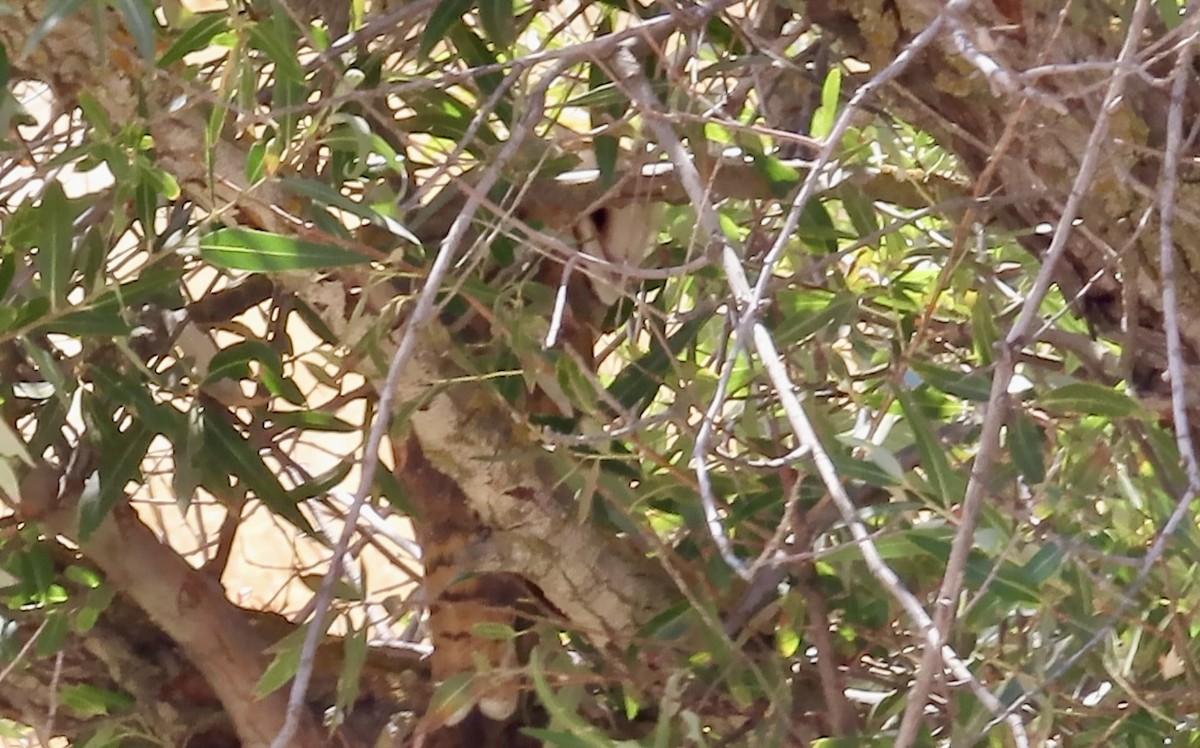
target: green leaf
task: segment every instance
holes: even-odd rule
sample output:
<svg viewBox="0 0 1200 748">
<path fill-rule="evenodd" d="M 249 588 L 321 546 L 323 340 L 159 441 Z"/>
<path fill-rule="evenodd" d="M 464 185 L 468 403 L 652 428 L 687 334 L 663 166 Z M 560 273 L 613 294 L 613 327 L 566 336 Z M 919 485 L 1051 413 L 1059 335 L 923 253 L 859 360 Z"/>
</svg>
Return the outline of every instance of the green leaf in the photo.
<svg viewBox="0 0 1200 748">
<path fill-rule="evenodd" d="M 980 293 L 975 304 L 971 307 L 971 315 L 972 344 L 982 366 L 989 366 L 993 363 L 995 346 L 999 338 L 999 333 L 994 309 L 988 295 Z"/>
<path fill-rule="evenodd" d="M 954 532 L 952 528 L 941 526 L 920 527 L 883 535 L 875 541 L 876 549 L 884 560 L 891 560 L 908 558 L 919 552 L 931 553 L 943 561 L 948 557 L 950 545 Z M 823 556 L 823 561 L 832 564 L 861 560 L 861 551 L 856 545 L 844 545 Z"/>
<path fill-rule="evenodd" d="M 841 87 L 841 69 L 835 66 L 829 70 L 822 87 L 821 104 L 813 115 L 809 134 L 816 139 L 823 139 L 831 133 L 838 109 Z"/>
<path fill-rule="evenodd" d="M 236 343 L 217 352 L 211 359 L 205 381 L 212 382 L 227 378 L 235 380 L 252 378 L 253 374 L 249 365 L 252 361 L 260 363 L 263 367 L 278 372 L 282 372 L 282 363 L 280 353 L 274 348 L 261 340 L 244 340 Z"/>
<path fill-rule="evenodd" d="M 553 742 L 560 740 L 566 741 L 554 743 L 568 748 L 611 748 L 611 742 L 603 737 L 596 728 L 586 722 L 556 694 L 547 681 L 543 661 L 542 649 L 535 649 L 530 657 L 529 670 L 539 701 L 547 710 L 551 717 L 551 723 L 561 728 L 565 728 L 568 732 L 554 732 L 533 728 L 524 728 L 524 731 L 541 739 Z"/>
<path fill-rule="evenodd" d="M 951 370 L 927 363 L 914 361 L 910 366 L 926 383 L 950 395 L 972 402 L 985 402 L 990 398 L 991 384 L 991 376 L 979 371 L 964 372 Z"/>
<path fill-rule="evenodd" d="M 563 103 L 563 107 L 588 107 L 604 111 L 623 110 L 629 103 L 627 96 L 615 83 L 607 82 L 595 86 L 589 90 L 568 99 Z M 663 82 L 654 82 L 651 89 L 660 93 L 669 90 Z"/>
<path fill-rule="evenodd" d="M 467 23 L 461 22 L 451 26 L 449 36 L 463 62 L 473 68 L 482 68 L 496 65 L 499 61 L 489 48 L 484 39 L 479 35 Z M 489 97 L 495 92 L 503 81 L 503 74 L 498 71 L 477 74 L 474 79 L 481 93 Z M 503 96 L 497 101 L 495 111 L 502 120 L 512 121 L 511 102 Z"/>
<path fill-rule="evenodd" d="M 873 202 L 857 187 L 849 183 L 844 183 L 838 190 L 844 209 L 860 238 L 872 235 L 879 230 L 879 220 Z"/>
<path fill-rule="evenodd" d="M 437 686 L 429 700 L 428 714 L 434 715 L 442 722 L 448 721 L 451 717 L 468 710 L 474 705 L 471 686 L 474 674 L 470 672 L 458 672 L 445 679 Z"/>
<path fill-rule="evenodd" d="M 19 306 L 12 324 L 13 328 L 22 328 L 33 325 L 50 314 L 50 299 L 45 296 L 38 296 Z"/>
<path fill-rule="evenodd" d="M 418 59 L 426 59 L 434 47 L 445 38 L 453 25 L 460 22 L 462 18 L 475 4 L 475 0 L 441 0 L 430 15 L 419 40 L 418 53 Z"/>
<path fill-rule="evenodd" d="M 207 262 L 226 269 L 260 272 L 315 269 L 368 263 L 372 258 L 328 244 L 305 241 L 269 232 L 237 228 L 220 228 L 200 240 L 200 255 Z"/>
<path fill-rule="evenodd" d="M 830 456 L 842 477 L 849 480 L 854 480 L 881 487 L 887 487 L 896 485 L 898 481 L 896 476 L 883 467 L 880 463 L 874 460 L 861 460 L 835 450 Z"/>
<path fill-rule="evenodd" d="M 411 231 L 394 219 L 384 215 L 367 205 L 352 200 L 323 182 L 296 177 L 288 177 L 280 180 L 280 184 L 288 191 L 301 196 L 309 198 L 322 204 L 342 210 L 372 223 L 417 246 L 422 243 Z"/>
<path fill-rule="evenodd" d="M 784 163 L 775 156 L 755 151 L 752 155 L 752 162 L 755 169 L 767 182 L 772 195 L 781 199 L 787 196 L 788 192 L 798 183 L 800 176 L 798 171 L 793 167 Z"/>
<path fill-rule="evenodd" d="M 21 437 L 4 419 L 0 419 L 0 458 L 11 458 L 14 462 L 19 461 L 30 466 L 34 464 L 28 452 L 25 441 Z"/>
<path fill-rule="evenodd" d="M 109 690 L 86 684 L 74 684 L 62 687 L 59 692 L 59 699 L 63 706 L 80 716 L 91 717 L 106 715 L 129 710 L 136 704 L 135 699 L 128 694 Z"/>
<path fill-rule="evenodd" d="M 174 492 L 177 507 L 184 512 L 189 509 L 203 480 L 202 456 L 204 452 L 203 408 L 194 403 L 184 416 L 186 426 L 171 437 L 174 447 L 175 470 L 172 476 L 172 488 Z"/>
<path fill-rule="evenodd" d="M 116 723 L 108 722 L 102 724 L 79 748 L 121 748 L 125 738 L 129 736 L 130 728 Z"/>
<path fill-rule="evenodd" d="M 1142 407 L 1129 396 L 1110 387 L 1086 382 L 1080 382 L 1062 386 L 1039 398 L 1038 403 L 1047 410 L 1062 413 L 1103 416 L 1114 418 L 1128 417 L 1143 411 Z"/>
<path fill-rule="evenodd" d="M 15 276 L 18 261 L 15 253 L 10 246 L 0 246 L 0 300 L 4 297 L 8 290 Z"/>
<path fill-rule="evenodd" d="M 53 181 L 47 186 L 37 213 L 40 231 L 37 240 L 36 264 L 41 278 L 41 287 L 51 301 L 52 307 L 56 307 L 66 300 L 72 268 L 73 221 L 75 216 L 75 210 L 58 181 Z"/>
<path fill-rule="evenodd" d="M 728 240 L 736 243 L 742 240 L 745 231 L 737 219 L 729 214 L 727 210 L 718 210 L 718 216 L 719 226 L 724 237 Z"/>
<path fill-rule="evenodd" d="M 326 493 L 341 484 L 353 467 L 352 462 L 348 460 L 341 460 L 324 473 L 312 477 L 288 492 L 294 501 L 298 503 Z"/>
<path fill-rule="evenodd" d="M 23 593 L 33 600 L 43 600 L 55 582 L 56 575 L 53 561 L 43 544 L 35 544 L 15 554 L 9 567 L 10 572 L 20 579 Z"/>
<path fill-rule="evenodd" d="M 290 521 L 306 534 L 315 535 L 310 523 L 303 515 L 290 495 L 283 488 L 274 472 L 267 466 L 258 452 L 228 421 L 226 414 L 206 408 L 203 415 L 205 442 L 209 454 L 220 461 L 221 469 L 239 478 L 274 513 Z"/>
<path fill-rule="evenodd" d="M 156 401 L 143 381 L 132 375 L 120 373 L 106 366 L 96 366 L 92 371 L 92 377 L 97 387 L 110 402 L 118 403 L 132 410 L 144 425 L 155 434 L 161 434 L 173 439 L 178 438 L 185 430 L 185 416 L 169 404 Z"/>
<path fill-rule="evenodd" d="M 965 482 L 964 477 L 952 470 L 945 451 L 934 434 L 927 420 L 914 400 L 910 391 L 903 389 L 896 389 L 896 396 L 909 426 L 914 435 L 917 447 L 922 459 L 922 466 L 931 483 L 937 499 L 946 507 L 961 497 Z"/>
<path fill-rule="evenodd" d="M 115 587 L 97 582 L 95 587 L 86 592 L 83 605 L 76 614 L 72 622 L 74 631 L 78 633 L 85 633 L 95 626 L 101 614 L 105 611 L 115 598 L 117 593 Z"/>
<path fill-rule="evenodd" d="M 64 609 L 55 609 L 49 611 L 44 620 L 44 624 L 39 633 L 33 650 L 37 656 L 43 658 L 56 654 L 61 650 L 66 639 L 70 632 L 70 622 Z"/>
<path fill-rule="evenodd" d="M 470 105 L 459 100 L 448 92 L 432 90 L 424 93 L 420 98 L 412 99 L 407 102 L 417 114 L 405 121 L 405 128 L 412 131 L 423 131 L 437 137 L 458 140 L 464 138 L 476 114 L 476 110 Z M 476 137 L 479 143 L 490 146 L 498 144 L 501 140 L 491 126 L 486 122 L 476 130 Z M 486 149 L 476 148 L 478 144 L 473 141 L 468 146 L 468 150 L 482 157 L 491 157 Z"/>
<path fill-rule="evenodd" d="M 190 53 L 206 48 L 216 35 L 228 31 L 227 17 L 224 12 L 203 13 L 191 26 L 178 35 L 174 42 L 163 54 L 156 65 L 160 68 L 166 68 L 182 59 Z"/>
<path fill-rule="evenodd" d="M 358 699 L 360 681 L 363 668 L 367 660 L 370 650 L 368 640 L 368 630 L 364 627 L 343 637 L 343 656 L 342 665 L 338 674 L 337 695 L 336 704 L 339 709 L 348 710 Z"/>
<path fill-rule="evenodd" d="M 85 0 L 50 0 L 45 6 L 45 11 L 42 17 L 30 32 L 20 56 L 21 59 L 27 58 L 46 36 L 64 20 L 79 9 Z"/>
<path fill-rule="evenodd" d="M 151 11 L 142 0 L 112 0 L 112 4 L 116 7 L 123 17 L 126 27 L 133 38 L 143 59 L 149 62 L 154 59 L 155 49 L 155 22 Z"/>
<path fill-rule="evenodd" d="M 816 200 L 810 200 L 803 208 L 797 230 L 797 235 L 803 244 L 815 252 L 831 254 L 837 251 L 838 247 L 837 241 L 839 234 L 835 226 L 831 215 L 823 203 Z"/>
<path fill-rule="evenodd" d="M 1065 557 L 1065 548 L 1054 542 L 1048 542 L 1045 546 L 1041 547 L 1034 556 L 1027 561 L 1023 568 L 1023 572 L 1033 587 L 1039 587 L 1056 574 Z"/>
<path fill-rule="evenodd" d="M 700 330 L 708 320 L 701 316 L 684 323 L 667 341 L 667 346 L 656 345 L 648 352 L 622 370 L 607 390 L 626 410 L 640 414 L 660 387 L 664 376 L 680 352 L 695 339 Z"/>
<path fill-rule="evenodd" d="M 601 186 L 608 187 L 615 183 L 616 170 L 619 153 L 619 144 L 617 138 L 607 135 L 601 135 L 594 138 L 593 148 L 600 177 Z"/>
<path fill-rule="evenodd" d="M 808 290 L 799 292 L 781 292 L 779 296 L 780 306 L 789 311 L 784 313 L 774 332 L 776 339 L 782 344 L 798 343 L 823 330 L 832 330 L 841 326 L 851 314 L 857 310 L 860 300 L 857 295 L 850 293 L 831 294 L 822 290 Z"/>
<path fill-rule="evenodd" d="M 287 13 L 280 12 L 272 14 L 265 21 L 251 25 L 249 37 L 251 45 L 265 53 L 276 66 L 276 76 L 292 82 L 302 81 L 305 76 L 297 55 L 297 32 Z"/>
<path fill-rule="evenodd" d="M 344 577 L 335 582 L 333 588 L 334 597 L 339 600 L 354 602 L 362 602 L 364 598 L 363 591 Z M 318 591 L 323 583 L 324 574 L 304 574 L 300 576 L 300 581 L 314 593 Z"/>
<path fill-rule="evenodd" d="M 267 153 L 267 141 L 262 139 L 256 141 L 248 148 L 244 171 L 247 182 L 255 183 L 262 179 L 265 173 L 265 157 Z"/>
<path fill-rule="evenodd" d="M 1028 484 L 1033 485 L 1041 484 L 1046 479 L 1045 454 L 1044 456 L 1045 438 L 1043 433 L 1029 417 L 1020 411 L 1015 410 L 1010 412 L 1006 442 L 1014 463 Z"/>
<path fill-rule="evenodd" d="M 281 76 L 277 76 L 272 92 L 272 104 L 277 113 L 277 120 L 279 124 L 279 137 L 275 142 L 284 147 L 293 140 L 296 135 L 301 118 L 310 92 L 302 80 Z"/>
<path fill-rule="evenodd" d="M 171 308 L 182 306 L 183 301 L 179 286 L 182 271 L 177 267 L 152 267 L 144 270 L 134 279 L 104 292 L 83 306 L 93 312 L 114 315 L 122 315 L 126 310 L 137 309 L 147 304 Z"/>
<path fill-rule="evenodd" d="M 498 50 L 510 47 L 516 41 L 516 19 L 512 0 L 480 0 L 479 5 L 480 23 L 484 32 Z"/>
<path fill-rule="evenodd" d="M 295 675 L 298 667 L 302 647 L 297 646 L 282 648 L 278 648 L 272 661 L 258 681 L 255 686 L 255 694 L 260 698 L 268 695 L 289 683 Z"/>
<path fill-rule="evenodd" d="M 1039 587 L 1048 567 L 1057 568 L 1058 564 L 1051 555 L 1041 559 L 1033 566 L 1020 567 L 1010 562 L 995 562 L 979 551 L 971 551 L 966 568 L 966 581 L 969 586 L 980 590 L 986 582 L 988 586 L 980 605 L 987 607 L 986 597 L 990 596 L 994 598 L 993 604 L 1009 607 L 1024 604 L 1035 604 L 1039 602 Z M 927 533 L 909 534 L 909 539 L 920 551 L 929 555 L 941 563 L 946 563 L 952 550 L 952 534 L 940 535 Z M 972 614 L 977 617 L 979 608 Z"/>
<path fill-rule="evenodd" d="M 80 337 L 98 336 L 107 337 L 125 336 L 132 330 L 131 326 L 111 309 L 91 309 L 67 314 L 53 319 L 38 328 L 39 333 L 57 333 Z"/>
<path fill-rule="evenodd" d="M 1187 4 L 1178 0 L 1154 0 L 1154 6 L 1157 14 L 1168 30 L 1173 30 L 1181 24 L 1184 17 L 1184 11 Z"/>
<path fill-rule="evenodd" d="M 11 65 L 9 59 L 6 45 L 0 42 L 0 89 L 7 90 L 11 76 Z"/>
<path fill-rule="evenodd" d="M 270 417 L 276 426 L 286 429 L 294 429 L 343 433 L 351 433 L 360 430 L 357 426 L 332 414 L 321 411 L 304 410 L 306 411 L 273 412 Z"/>
<path fill-rule="evenodd" d="M 116 438 L 107 439 L 100 445 L 102 458 L 100 470 L 99 491 L 85 491 L 79 502 L 79 531 L 81 539 L 86 540 L 101 523 L 116 504 L 125 497 L 125 485 L 140 476 L 140 465 L 155 434 L 139 421 L 129 427 Z"/>
</svg>

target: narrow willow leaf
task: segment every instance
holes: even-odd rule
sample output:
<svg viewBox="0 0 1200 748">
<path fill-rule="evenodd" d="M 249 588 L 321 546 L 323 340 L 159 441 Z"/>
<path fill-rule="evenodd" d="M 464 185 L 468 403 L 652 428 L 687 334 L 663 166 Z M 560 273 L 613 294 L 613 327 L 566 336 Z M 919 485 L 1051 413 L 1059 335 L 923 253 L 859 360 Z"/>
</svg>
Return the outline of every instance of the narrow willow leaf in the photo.
<svg viewBox="0 0 1200 748">
<path fill-rule="evenodd" d="M 226 15 L 220 12 L 202 14 L 190 27 L 178 36 L 174 42 L 163 54 L 159 59 L 157 64 L 159 68 L 166 68 L 183 59 L 186 55 L 204 48 L 208 46 L 215 36 L 228 30 L 228 25 Z"/>
<path fill-rule="evenodd" d="M 155 46 L 155 20 L 150 10 L 142 0 L 112 0 L 113 4 L 123 17 L 125 25 L 135 43 L 142 58 L 148 62 L 154 60 Z"/>
<path fill-rule="evenodd" d="M 1044 452 L 1045 438 L 1042 432 L 1030 418 L 1023 413 L 1014 410 L 1009 419 L 1006 443 L 1014 463 L 1028 484 L 1037 485 L 1043 482 L 1046 476 L 1045 457 Z"/>
<path fill-rule="evenodd" d="M 446 37 L 451 27 L 455 24 L 461 22 L 462 18 L 475 4 L 475 0 L 441 0 L 430 15 L 420 38 L 418 49 L 418 58 L 426 59 L 434 47 Z"/>
<path fill-rule="evenodd" d="M 314 534 L 311 525 L 299 510 L 291 496 L 283 489 L 275 473 L 266 465 L 256 449 L 229 423 L 224 414 L 205 412 L 204 419 L 206 451 L 210 459 L 217 459 L 224 470 L 242 480 L 271 511 L 291 522 L 308 535 Z"/>
<path fill-rule="evenodd" d="M 140 475 L 140 467 L 155 433 L 139 422 L 131 426 L 116 438 L 104 440 L 98 490 L 85 490 L 79 502 L 79 531 L 81 539 L 86 539 L 96 530 L 116 504 L 125 497 L 125 485 Z"/>
<path fill-rule="evenodd" d="M 932 431 L 927 420 L 909 391 L 901 389 L 896 392 L 897 398 L 907 422 L 915 437 L 917 447 L 922 459 L 922 466 L 929 478 L 938 500 L 946 506 L 960 499 L 965 481 L 962 476 L 954 473 L 944 450 Z"/>
<path fill-rule="evenodd" d="M 961 372 L 922 362 L 912 362 L 911 367 L 925 382 L 939 390 L 955 397 L 974 402 L 985 402 L 990 398 L 991 384 L 991 376 L 979 371 Z"/>
<path fill-rule="evenodd" d="M 263 231 L 237 228 L 221 228 L 200 240 L 200 255 L 207 262 L 226 269 L 259 272 L 314 269 L 368 263 L 369 257 L 331 245 L 307 241 Z"/>
<path fill-rule="evenodd" d="M 810 131 L 812 137 L 822 139 L 829 135 L 832 130 L 836 116 L 841 92 L 841 70 L 836 66 L 829 70 L 822 87 L 821 104 L 812 116 Z"/>
<path fill-rule="evenodd" d="M 290 682 L 295 675 L 299 664 L 301 647 L 290 647 L 276 652 L 275 656 L 255 686 L 255 694 L 261 698 L 272 693 Z"/>
<path fill-rule="evenodd" d="M 507 48 L 515 42 L 517 36 L 513 0 L 480 0 L 479 5 L 481 27 L 498 50 Z"/>
<path fill-rule="evenodd" d="M 47 187 L 40 206 L 37 210 L 40 230 L 37 242 L 36 264 L 41 278 L 41 287 L 51 301 L 52 307 L 56 307 L 66 300 L 72 268 L 72 246 L 73 242 L 72 225 L 74 210 L 59 181 L 53 181 Z"/>
<path fill-rule="evenodd" d="M 1038 403 L 1048 410 L 1063 413 L 1104 416 L 1115 418 L 1128 417 L 1140 412 L 1142 408 L 1137 402 L 1127 395 L 1105 386 L 1086 382 L 1077 382 L 1060 387 L 1038 399 Z"/>
<path fill-rule="evenodd" d="M 610 386 L 609 393 L 625 408 L 631 412 L 640 414 L 658 389 L 665 373 L 681 351 L 693 341 L 707 320 L 700 317 L 687 322 L 668 339 L 666 348 L 656 345 L 647 353 L 622 370 Z"/>
</svg>

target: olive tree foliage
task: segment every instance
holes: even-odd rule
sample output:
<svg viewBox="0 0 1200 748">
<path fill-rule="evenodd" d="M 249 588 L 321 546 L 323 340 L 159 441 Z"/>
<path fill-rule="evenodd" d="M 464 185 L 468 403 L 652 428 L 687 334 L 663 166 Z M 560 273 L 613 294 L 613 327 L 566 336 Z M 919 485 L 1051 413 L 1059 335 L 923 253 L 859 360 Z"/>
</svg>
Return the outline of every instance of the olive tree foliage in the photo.
<svg viewBox="0 0 1200 748">
<path fill-rule="evenodd" d="M 146 2 L 142 0 L 6 0 L 0 32 L 4 153 L 0 175 L 0 714 L 7 734 L 86 745 L 1130 745 L 1191 744 L 1200 738 L 1194 578 L 1200 533 L 1188 510 L 1200 481 L 1192 440 L 1200 330 L 1200 221 L 1195 206 L 1196 16 L 1176 0 L 865 0 L 544 3 L 509 0 Z M 457 644 L 427 635 L 434 588 L 420 585 L 420 556 L 486 596 L 519 579 L 521 621 L 483 620 L 470 631 L 463 673 L 435 678 L 428 664 Z M 274 517 L 276 552 L 317 594 L 287 614 L 235 605 L 227 563 L 251 515 Z M 521 687 L 521 708 L 502 721 L 457 718 L 497 681 Z M 197 551 L 153 522 L 150 508 L 190 521 L 212 509 L 222 518 Z M 392 591 L 371 583 L 385 571 L 412 575 L 413 586 Z M 513 646 L 520 658 L 489 662 L 481 641 Z M 331 563 L 314 571 L 294 550 L 301 541 Z"/>
</svg>

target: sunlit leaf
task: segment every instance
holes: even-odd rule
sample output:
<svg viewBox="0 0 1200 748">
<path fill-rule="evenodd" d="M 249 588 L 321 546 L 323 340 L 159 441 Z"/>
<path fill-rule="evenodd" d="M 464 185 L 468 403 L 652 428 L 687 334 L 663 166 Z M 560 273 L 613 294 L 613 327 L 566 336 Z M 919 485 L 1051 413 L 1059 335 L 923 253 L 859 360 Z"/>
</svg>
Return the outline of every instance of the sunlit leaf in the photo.
<svg viewBox="0 0 1200 748">
<path fill-rule="evenodd" d="M 117 713 L 131 709 L 137 701 L 132 696 L 86 684 L 71 684 L 60 689 L 58 696 L 63 706 L 78 716 L 89 717 Z"/>
<path fill-rule="evenodd" d="M 317 243 L 258 230 L 234 228 L 220 228 L 200 240 L 200 256 L 211 264 L 228 269 L 263 272 L 312 269 L 367 263 L 371 258 L 329 244 Z"/>
<path fill-rule="evenodd" d="M 290 683 L 296 673 L 299 663 L 301 651 L 301 647 L 276 648 L 274 657 L 255 685 L 255 694 L 260 698 L 270 694 Z"/>
</svg>

